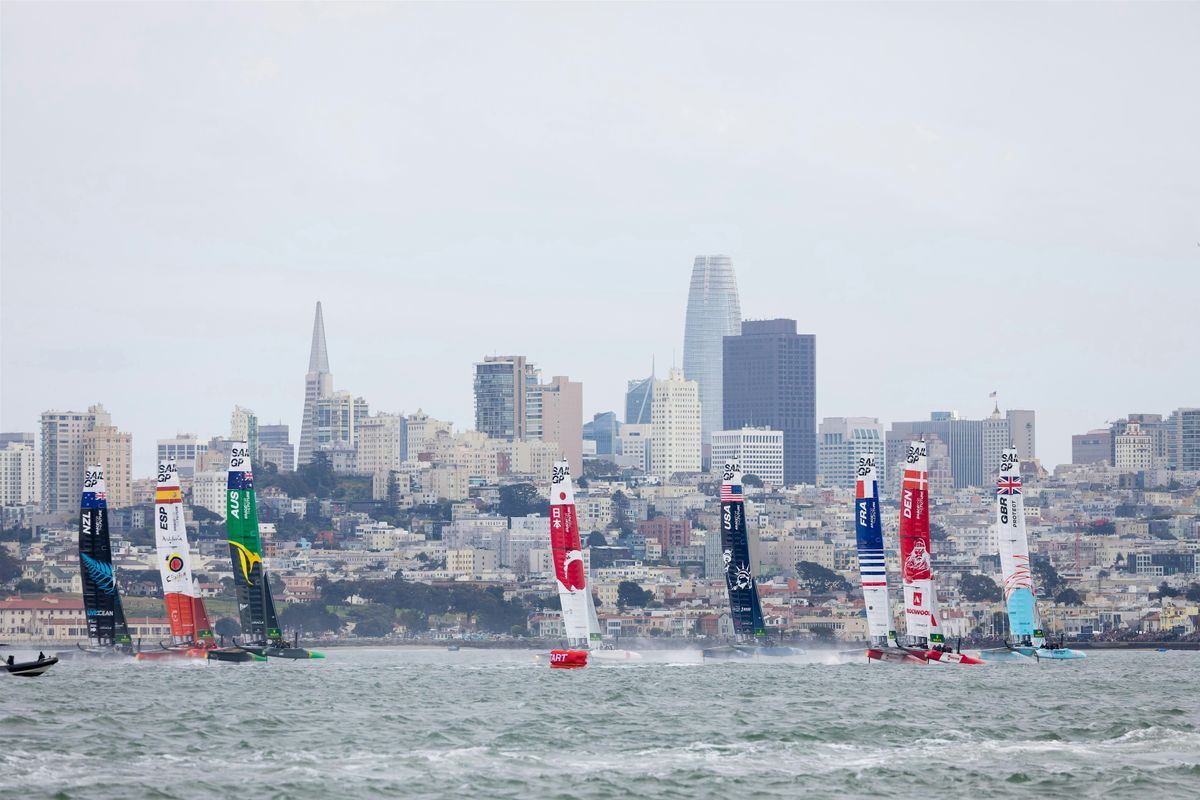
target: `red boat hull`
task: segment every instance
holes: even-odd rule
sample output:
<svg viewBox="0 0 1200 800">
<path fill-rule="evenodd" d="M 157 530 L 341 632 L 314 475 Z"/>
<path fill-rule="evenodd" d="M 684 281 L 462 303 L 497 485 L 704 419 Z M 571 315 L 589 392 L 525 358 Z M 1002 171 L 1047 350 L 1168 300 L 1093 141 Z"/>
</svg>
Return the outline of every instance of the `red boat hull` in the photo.
<svg viewBox="0 0 1200 800">
<path fill-rule="evenodd" d="M 567 669 L 581 668 L 587 666 L 588 651 L 584 650 L 552 650 L 550 653 L 550 668 Z"/>
<path fill-rule="evenodd" d="M 141 661 L 156 661 L 190 659 L 206 659 L 210 648 L 200 647 L 188 647 L 190 648 L 167 649 L 143 651 L 136 654 L 135 659 Z"/>
<path fill-rule="evenodd" d="M 947 665 L 977 665 L 986 663 L 979 658 L 959 653 L 951 653 L 935 650 L 923 650 L 919 649 L 907 651 L 896 648 L 868 648 L 866 654 L 869 659 L 883 662 L 928 664 L 934 662 Z"/>
</svg>

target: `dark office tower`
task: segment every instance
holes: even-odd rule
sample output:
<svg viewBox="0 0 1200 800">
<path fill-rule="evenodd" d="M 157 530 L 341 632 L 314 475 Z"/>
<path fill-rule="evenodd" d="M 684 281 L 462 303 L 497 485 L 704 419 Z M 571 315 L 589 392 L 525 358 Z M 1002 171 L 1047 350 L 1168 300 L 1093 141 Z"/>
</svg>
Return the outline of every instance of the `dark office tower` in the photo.
<svg viewBox="0 0 1200 800">
<path fill-rule="evenodd" d="M 627 385 L 625 423 L 633 425 L 650 424 L 654 378 L 653 369 L 652 374 L 647 378 L 628 381 Z"/>
<path fill-rule="evenodd" d="M 735 430 L 745 427 L 766 427 L 784 432 L 784 481 L 788 484 L 815 484 L 817 471 L 815 393 L 815 335 L 797 334 L 795 319 L 743 321 L 740 335 L 726 336 L 723 341 L 723 422 L 725 430 Z"/>
</svg>

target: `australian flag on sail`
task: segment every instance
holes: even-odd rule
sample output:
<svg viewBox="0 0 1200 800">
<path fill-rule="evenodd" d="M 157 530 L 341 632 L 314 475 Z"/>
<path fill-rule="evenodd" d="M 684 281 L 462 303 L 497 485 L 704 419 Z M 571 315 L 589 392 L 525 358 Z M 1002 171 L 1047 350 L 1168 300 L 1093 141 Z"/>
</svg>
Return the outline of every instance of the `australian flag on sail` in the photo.
<svg viewBox="0 0 1200 800">
<path fill-rule="evenodd" d="M 252 472 L 248 470 L 243 472 L 235 471 L 228 471 L 228 479 L 227 488 L 232 491 L 239 490 L 250 490 L 254 489 Z"/>
<path fill-rule="evenodd" d="M 723 483 L 720 492 L 720 502 L 724 503 L 729 502 L 743 502 L 742 486 L 738 484 Z"/>
<path fill-rule="evenodd" d="M 997 486 L 997 495 L 1012 495 L 1021 494 L 1022 482 L 1020 476 L 1003 476 L 998 479 Z"/>
</svg>

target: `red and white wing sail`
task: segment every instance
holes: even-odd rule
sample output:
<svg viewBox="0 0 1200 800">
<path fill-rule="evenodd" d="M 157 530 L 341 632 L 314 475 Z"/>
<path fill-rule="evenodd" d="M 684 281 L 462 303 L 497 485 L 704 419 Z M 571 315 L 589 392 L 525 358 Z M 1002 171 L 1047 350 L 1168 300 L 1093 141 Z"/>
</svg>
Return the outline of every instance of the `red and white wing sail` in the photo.
<svg viewBox="0 0 1200 800">
<path fill-rule="evenodd" d="M 194 640 L 196 631 L 191 564 L 184 520 L 180 483 L 175 462 L 167 461 L 159 464 L 157 478 L 154 527 L 158 562 L 172 638 L 182 641 Z"/>
<path fill-rule="evenodd" d="M 550 526 L 552 555 L 566 636 L 570 640 L 589 640 L 588 601 L 584 562 L 568 461 L 558 461 L 553 466 L 550 503 Z"/>
<path fill-rule="evenodd" d="M 941 633 L 935 627 L 930 535 L 929 531 L 927 450 L 925 441 L 913 441 L 907 447 L 901 488 L 899 537 L 900 543 L 901 569 L 904 588 L 906 631 L 909 636 L 933 640 Z"/>
</svg>

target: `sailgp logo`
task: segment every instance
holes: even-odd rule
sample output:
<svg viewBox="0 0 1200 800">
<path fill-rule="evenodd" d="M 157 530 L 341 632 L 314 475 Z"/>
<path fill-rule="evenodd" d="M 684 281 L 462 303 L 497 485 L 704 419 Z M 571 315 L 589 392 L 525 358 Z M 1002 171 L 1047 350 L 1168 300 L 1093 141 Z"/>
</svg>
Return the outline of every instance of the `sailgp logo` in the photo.
<svg viewBox="0 0 1200 800">
<path fill-rule="evenodd" d="M 250 574 L 255 564 L 261 564 L 261 556 L 252 552 L 242 544 L 228 539 L 228 543 L 235 548 L 239 556 L 240 564 L 244 578 L 247 584 L 253 585 Z"/>
</svg>

